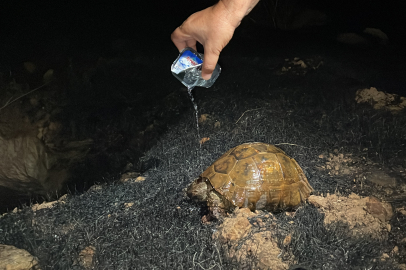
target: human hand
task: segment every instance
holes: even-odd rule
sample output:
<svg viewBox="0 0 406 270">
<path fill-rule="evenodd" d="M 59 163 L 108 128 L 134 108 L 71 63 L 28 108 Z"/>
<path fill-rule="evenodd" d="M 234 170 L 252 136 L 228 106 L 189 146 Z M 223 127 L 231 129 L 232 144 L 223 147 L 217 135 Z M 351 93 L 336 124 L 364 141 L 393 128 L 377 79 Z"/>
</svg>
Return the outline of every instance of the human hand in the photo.
<svg viewBox="0 0 406 270">
<path fill-rule="evenodd" d="M 223 0 L 213 6 L 193 14 L 180 26 L 172 33 L 171 38 L 173 42 L 178 49 L 180 51 L 187 47 L 190 47 L 196 50 L 196 41 L 202 44 L 204 48 L 204 60 L 202 68 L 202 77 L 206 80 L 210 79 L 219 57 L 220 53 L 229 42 L 233 35 L 235 30 L 239 25 L 242 19 L 255 5 L 259 1 L 255 0 L 248 1 L 244 0 L 245 2 L 239 6 L 234 6 L 239 0 L 235 1 L 229 5 L 227 3 L 234 0 Z M 251 3 L 251 2 L 255 4 L 249 6 L 244 3 Z"/>
</svg>

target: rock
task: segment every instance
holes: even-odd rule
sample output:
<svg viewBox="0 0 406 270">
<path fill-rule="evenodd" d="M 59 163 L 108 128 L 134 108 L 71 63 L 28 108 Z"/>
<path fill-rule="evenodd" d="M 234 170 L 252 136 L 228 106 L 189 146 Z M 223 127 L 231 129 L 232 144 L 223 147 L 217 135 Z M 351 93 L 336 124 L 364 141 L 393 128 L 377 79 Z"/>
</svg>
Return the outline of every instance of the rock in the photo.
<svg viewBox="0 0 406 270">
<path fill-rule="evenodd" d="M 32 207 L 32 209 L 35 213 L 35 211 L 43 209 L 55 207 L 53 206 L 61 201 L 52 201 L 50 202 L 44 202 L 40 204 L 34 204 Z"/>
<path fill-rule="evenodd" d="M 403 215 L 406 216 L 406 211 L 403 207 L 402 208 L 398 208 L 395 210 Z"/>
<path fill-rule="evenodd" d="M 142 176 L 140 176 L 140 173 L 136 172 L 128 172 L 121 175 L 120 181 L 124 183 L 124 182 L 128 182 L 132 183 L 141 182 L 145 180 L 146 178 Z"/>
<path fill-rule="evenodd" d="M 61 197 L 59 197 L 58 201 L 60 202 L 64 202 L 67 198 L 67 194 L 62 195 Z"/>
<path fill-rule="evenodd" d="M 33 257 L 30 253 L 25 250 L 16 248 L 16 247 L 8 245 L 4 245 L 0 244 L 0 269 L 9 270 L 40 270 L 38 263 L 35 257 Z"/>
<path fill-rule="evenodd" d="M 3 166 L 0 166 L 0 186 L 2 186 L 26 194 L 33 194 L 44 195 L 54 193 L 61 190 L 69 176 L 69 169 L 71 165 L 83 159 L 89 149 L 90 140 L 74 142 L 70 142 L 64 145 L 65 149 L 52 149 L 33 134 L 12 136 L 13 134 L 8 134 L 7 137 L 0 135 L 0 162 Z M 0 126 L 0 133 L 4 131 L 4 127 Z"/>
<path fill-rule="evenodd" d="M 102 187 L 104 186 L 100 185 L 94 184 L 96 185 L 92 185 L 87 191 L 88 192 L 97 192 L 102 190 L 104 188 Z"/>
<path fill-rule="evenodd" d="M 94 257 L 96 250 L 97 249 L 93 246 L 88 246 L 79 253 L 79 264 L 86 269 L 93 269 L 94 265 Z"/>
<path fill-rule="evenodd" d="M 391 258 L 390 257 L 387 253 L 383 253 L 381 256 L 381 260 L 384 261 L 387 259 Z"/>
<path fill-rule="evenodd" d="M 207 121 L 210 117 L 210 115 L 208 114 L 201 114 L 198 120 L 198 123 L 202 123 Z"/>
<path fill-rule="evenodd" d="M 399 264 L 398 267 L 399 270 L 406 270 L 406 264 Z"/>
<path fill-rule="evenodd" d="M 392 195 L 394 191 L 393 190 L 392 188 L 386 187 L 388 188 L 384 188 L 383 191 L 385 192 L 386 196 L 388 196 Z"/>
<path fill-rule="evenodd" d="M 210 138 L 208 137 L 204 137 L 199 141 L 200 145 L 201 145 L 210 140 Z"/>
<path fill-rule="evenodd" d="M 0 170 L 0 186 L 4 186 L 11 189 L 41 194 L 46 194 L 47 191 L 51 192 L 60 189 L 67 176 L 62 174 L 58 177 L 54 179 L 50 179 L 50 174 L 49 170 L 53 167 L 57 165 L 57 160 L 55 156 L 48 152 L 47 148 L 42 141 L 35 137 L 25 136 L 14 138 L 6 139 L 0 136 L 0 159 L 2 166 Z"/>
<path fill-rule="evenodd" d="M 367 180 L 372 182 L 381 186 L 386 186 L 395 187 L 396 185 L 396 179 L 390 176 L 383 171 L 382 170 L 374 169 L 372 170 L 371 170 L 369 175 L 366 176 Z"/>
<path fill-rule="evenodd" d="M 130 203 L 124 203 L 124 207 L 126 208 L 130 208 L 135 204 L 132 202 L 128 202 Z"/>
<path fill-rule="evenodd" d="M 355 99 L 357 103 L 369 103 L 373 108 L 377 110 L 384 109 L 388 110 L 394 114 L 401 112 L 406 106 L 406 97 L 400 97 L 395 94 L 391 94 L 380 91 L 373 87 L 369 88 L 357 90 Z"/>
<path fill-rule="evenodd" d="M 257 218 L 257 222 L 258 226 L 262 228 L 263 227 L 267 226 L 266 225 L 261 218 Z"/>
<path fill-rule="evenodd" d="M 383 222 L 389 221 L 392 218 L 393 214 L 392 208 L 390 204 L 381 202 L 376 198 L 371 196 L 367 199 L 369 199 L 366 203 L 366 211 L 372 215 L 373 216 L 379 219 Z"/>
<path fill-rule="evenodd" d="M 395 246 L 391 252 L 392 256 L 394 255 L 398 255 L 399 254 L 399 250 L 398 246 Z"/>
<path fill-rule="evenodd" d="M 292 234 L 287 235 L 284 239 L 283 244 L 283 246 L 287 247 L 285 246 L 288 246 L 291 242 L 292 238 Z"/>
</svg>

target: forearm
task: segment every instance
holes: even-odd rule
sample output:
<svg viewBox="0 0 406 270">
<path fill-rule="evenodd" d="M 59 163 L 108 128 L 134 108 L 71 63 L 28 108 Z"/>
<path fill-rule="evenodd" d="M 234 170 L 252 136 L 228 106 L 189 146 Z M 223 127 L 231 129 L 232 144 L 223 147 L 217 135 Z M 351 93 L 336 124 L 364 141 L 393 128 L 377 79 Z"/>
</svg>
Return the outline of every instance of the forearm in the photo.
<svg viewBox="0 0 406 270">
<path fill-rule="evenodd" d="M 220 0 L 217 5 L 213 8 L 216 8 L 223 9 L 228 20 L 237 27 L 245 16 L 249 14 L 259 1 L 260 0 Z"/>
</svg>

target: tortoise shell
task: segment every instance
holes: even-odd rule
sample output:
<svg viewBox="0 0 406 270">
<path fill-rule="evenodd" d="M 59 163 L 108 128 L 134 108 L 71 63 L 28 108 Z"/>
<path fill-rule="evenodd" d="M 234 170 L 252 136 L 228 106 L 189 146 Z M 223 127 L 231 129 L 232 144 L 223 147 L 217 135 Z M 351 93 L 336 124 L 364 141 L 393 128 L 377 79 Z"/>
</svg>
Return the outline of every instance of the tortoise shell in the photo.
<svg viewBox="0 0 406 270">
<path fill-rule="evenodd" d="M 246 143 L 231 149 L 223 155 L 209 167 L 199 176 L 203 179 L 208 179 L 214 189 L 234 206 L 240 207 L 247 207 L 252 210 L 259 209 L 265 209 L 271 211 L 283 210 L 291 208 L 294 208 L 307 199 L 313 189 L 309 184 L 304 172 L 295 160 L 287 155 L 280 149 L 275 146 L 264 143 L 255 142 L 253 143 Z"/>
</svg>

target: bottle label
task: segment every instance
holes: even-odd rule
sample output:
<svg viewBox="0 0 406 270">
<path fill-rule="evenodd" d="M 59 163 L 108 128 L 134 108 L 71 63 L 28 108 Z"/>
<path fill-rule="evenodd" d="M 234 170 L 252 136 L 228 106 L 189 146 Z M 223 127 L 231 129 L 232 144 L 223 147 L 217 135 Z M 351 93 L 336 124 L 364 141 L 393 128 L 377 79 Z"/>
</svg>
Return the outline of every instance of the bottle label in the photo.
<svg viewBox="0 0 406 270">
<path fill-rule="evenodd" d="M 197 86 L 204 87 L 208 88 L 211 87 L 218 77 L 221 71 L 221 67 L 217 64 L 213 72 L 212 77 L 208 80 L 204 80 L 201 75 L 201 71 L 204 55 L 198 52 L 191 48 L 186 48 L 182 51 L 181 51 L 178 57 L 174 62 L 171 67 L 172 74 L 184 85 L 190 90 Z"/>
<path fill-rule="evenodd" d="M 173 67 L 172 70 L 175 74 L 178 74 L 186 69 L 197 66 L 202 64 L 203 62 L 200 58 L 191 51 L 189 50 L 185 50 L 181 55 L 178 60 Z"/>
</svg>

